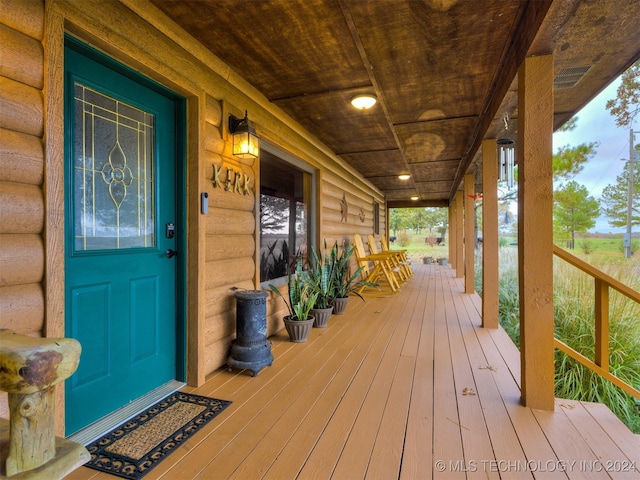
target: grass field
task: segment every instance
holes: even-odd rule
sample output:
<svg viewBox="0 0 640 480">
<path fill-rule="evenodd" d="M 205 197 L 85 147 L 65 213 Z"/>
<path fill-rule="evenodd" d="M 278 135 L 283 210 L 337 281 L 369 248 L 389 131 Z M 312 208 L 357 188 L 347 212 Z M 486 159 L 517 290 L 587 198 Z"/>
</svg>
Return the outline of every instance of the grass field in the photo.
<svg viewBox="0 0 640 480">
<path fill-rule="evenodd" d="M 575 243 L 575 248 L 569 251 L 591 263 L 590 259 L 597 264 L 607 260 L 602 258 L 607 256 L 609 260 L 624 259 L 623 254 L 622 240 L 621 236 L 616 238 L 600 238 L 596 237 L 576 238 Z M 422 261 L 423 256 L 430 256 L 434 258 L 443 257 L 448 257 L 448 235 L 446 235 L 442 244 L 437 246 L 432 246 L 427 243 L 428 233 L 422 234 L 409 233 L 402 231 L 390 234 L 397 238 L 390 248 L 406 249 L 413 261 Z M 518 240 L 513 236 L 500 236 L 500 246 L 510 246 Z M 633 239 L 633 250 L 639 253 L 634 257 L 640 259 L 640 240 Z M 558 246 L 565 247 L 564 242 L 557 241 Z"/>
<path fill-rule="evenodd" d="M 623 255 L 622 238 L 607 238 L 588 237 L 584 238 L 575 239 L 575 246 L 574 251 L 585 254 L 604 255 L 617 256 L 622 257 Z M 640 252 L 640 240 L 634 239 L 632 243 L 634 251 Z M 558 245 L 562 245 L 559 241 Z"/>
<path fill-rule="evenodd" d="M 391 236 L 396 236 L 396 240 L 391 245 L 390 249 L 405 249 L 413 262 L 422 262 L 422 257 L 444 258 L 448 258 L 448 236 L 445 236 L 444 241 L 439 245 L 431 245 L 426 241 L 428 234 L 414 234 L 403 232 L 399 232 L 394 235 L 392 232 Z"/>
</svg>

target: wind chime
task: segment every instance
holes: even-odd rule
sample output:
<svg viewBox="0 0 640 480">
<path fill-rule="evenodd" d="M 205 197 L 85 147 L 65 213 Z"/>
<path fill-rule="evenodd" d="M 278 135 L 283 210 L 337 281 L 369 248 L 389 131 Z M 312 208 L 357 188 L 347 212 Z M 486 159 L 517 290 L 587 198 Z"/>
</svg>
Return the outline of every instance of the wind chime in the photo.
<svg viewBox="0 0 640 480">
<path fill-rule="evenodd" d="M 515 142 L 511 139 L 506 138 L 497 140 L 499 165 L 499 181 L 506 185 L 507 190 L 510 191 L 513 189 L 515 182 L 515 176 L 514 172 L 515 168 Z"/>
</svg>

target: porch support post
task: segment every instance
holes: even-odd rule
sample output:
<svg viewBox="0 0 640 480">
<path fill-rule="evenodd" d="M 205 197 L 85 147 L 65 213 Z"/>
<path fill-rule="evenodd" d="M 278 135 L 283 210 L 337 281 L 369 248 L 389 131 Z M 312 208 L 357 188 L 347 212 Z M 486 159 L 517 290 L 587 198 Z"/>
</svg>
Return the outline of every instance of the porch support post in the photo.
<svg viewBox="0 0 640 480">
<path fill-rule="evenodd" d="M 464 178 L 464 196 L 463 200 L 464 204 L 464 265 L 465 293 L 473 293 L 475 290 L 475 247 L 476 243 L 475 222 L 475 180 L 473 174 L 466 174 Z"/>
<path fill-rule="evenodd" d="M 482 183 L 483 187 L 482 214 L 482 309 L 482 325 L 486 328 L 498 328 L 498 284 L 499 280 L 498 259 L 498 211 L 497 188 L 498 173 L 497 168 L 497 147 L 495 139 L 484 139 L 482 145 Z"/>
<path fill-rule="evenodd" d="M 518 251 L 520 318 L 521 370 L 522 400 L 527 407 L 548 410 L 554 410 L 554 334 L 552 214 L 553 206 L 552 165 L 553 103 L 553 55 L 525 58 L 518 71 L 518 138 L 517 149 L 518 171 Z"/>
<path fill-rule="evenodd" d="M 464 224 L 463 219 L 463 191 L 457 190 L 455 198 L 455 202 L 456 206 L 455 211 L 455 225 L 456 231 L 454 248 L 456 252 L 455 254 L 456 262 L 455 266 L 456 270 L 456 277 L 461 279 L 464 275 L 464 259 L 463 242 L 464 238 L 463 231 Z"/>
<path fill-rule="evenodd" d="M 455 199 L 449 204 L 448 213 L 448 230 L 449 234 L 448 243 L 448 261 L 452 268 L 456 269 L 456 260 L 455 256 L 456 252 L 455 247 L 455 234 L 456 230 L 455 223 L 456 218 L 455 213 L 456 205 Z"/>
</svg>

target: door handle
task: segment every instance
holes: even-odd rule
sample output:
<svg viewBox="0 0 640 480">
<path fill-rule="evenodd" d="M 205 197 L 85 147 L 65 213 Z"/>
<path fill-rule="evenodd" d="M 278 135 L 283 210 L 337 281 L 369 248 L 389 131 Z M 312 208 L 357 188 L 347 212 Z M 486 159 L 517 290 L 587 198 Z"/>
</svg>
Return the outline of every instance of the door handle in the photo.
<svg viewBox="0 0 640 480">
<path fill-rule="evenodd" d="M 167 249 L 165 253 L 165 255 L 167 258 L 171 258 L 175 256 L 177 256 L 178 252 L 172 249 Z"/>
</svg>

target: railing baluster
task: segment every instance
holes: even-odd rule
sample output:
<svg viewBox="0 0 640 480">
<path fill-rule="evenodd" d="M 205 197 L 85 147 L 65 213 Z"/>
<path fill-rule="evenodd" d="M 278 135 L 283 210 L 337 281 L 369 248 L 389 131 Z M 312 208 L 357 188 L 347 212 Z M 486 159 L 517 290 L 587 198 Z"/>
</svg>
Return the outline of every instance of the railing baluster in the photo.
<svg viewBox="0 0 640 480">
<path fill-rule="evenodd" d="M 599 278 L 595 278 L 595 363 L 605 370 L 609 371 L 609 288 L 608 284 Z"/>
</svg>

